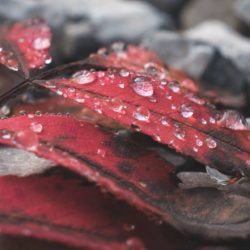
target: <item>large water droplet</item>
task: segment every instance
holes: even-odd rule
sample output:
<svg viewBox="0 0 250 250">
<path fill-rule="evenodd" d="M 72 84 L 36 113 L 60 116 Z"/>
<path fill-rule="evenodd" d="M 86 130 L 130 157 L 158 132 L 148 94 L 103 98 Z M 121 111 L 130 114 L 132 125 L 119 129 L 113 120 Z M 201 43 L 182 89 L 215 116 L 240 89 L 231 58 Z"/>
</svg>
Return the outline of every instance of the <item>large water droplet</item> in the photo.
<svg viewBox="0 0 250 250">
<path fill-rule="evenodd" d="M 74 82 L 76 82 L 78 84 L 88 84 L 94 82 L 96 80 L 96 76 L 95 73 L 87 70 L 81 70 L 83 71 L 79 71 L 74 74 L 73 75 L 72 77 Z"/>
<path fill-rule="evenodd" d="M 134 113 L 133 112 L 133 117 L 138 120 L 141 121 L 148 122 L 150 117 L 150 113 L 149 110 L 143 107 L 139 107 L 139 109 L 138 107 Z"/>
<path fill-rule="evenodd" d="M 11 111 L 8 105 L 3 105 L 0 110 L 0 116 L 5 116 L 9 115 Z"/>
<path fill-rule="evenodd" d="M 191 107 L 187 105 L 183 104 L 182 106 L 181 104 L 180 110 L 182 117 L 187 118 L 188 118 L 192 117 L 193 113 L 193 111 L 192 107 Z"/>
<path fill-rule="evenodd" d="M 33 122 L 30 124 L 30 128 L 33 132 L 37 133 L 41 133 L 43 129 L 43 125 L 39 123 L 35 122 Z"/>
<path fill-rule="evenodd" d="M 216 122 L 223 127 L 225 127 L 234 130 L 245 130 L 250 128 L 246 120 L 241 114 L 237 112 L 232 110 L 227 110 L 229 111 L 226 111 L 222 114 L 221 119 Z"/>
<path fill-rule="evenodd" d="M 139 95 L 141 96 L 148 97 L 152 96 L 154 92 L 153 85 L 151 83 L 149 78 L 147 77 L 142 76 L 134 78 L 132 85 L 133 90 Z"/>
<path fill-rule="evenodd" d="M 36 38 L 33 42 L 33 47 L 38 50 L 42 50 L 47 49 L 50 47 L 50 40 L 49 38 L 45 38 L 40 37 Z"/>
<path fill-rule="evenodd" d="M 19 132 L 15 134 L 13 142 L 19 146 L 28 150 L 29 150 L 33 151 L 37 149 L 38 143 L 38 138 L 37 134 L 30 130 L 22 130 L 24 131 L 19 131 Z"/>
<path fill-rule="evenodd" d="M 213 149 L 216 148 L 217 144 L 215 140 L 211 138 L 207 138 L 206 141 L 206 143 L 208 147 L 209 148 Z"/>
</svg>

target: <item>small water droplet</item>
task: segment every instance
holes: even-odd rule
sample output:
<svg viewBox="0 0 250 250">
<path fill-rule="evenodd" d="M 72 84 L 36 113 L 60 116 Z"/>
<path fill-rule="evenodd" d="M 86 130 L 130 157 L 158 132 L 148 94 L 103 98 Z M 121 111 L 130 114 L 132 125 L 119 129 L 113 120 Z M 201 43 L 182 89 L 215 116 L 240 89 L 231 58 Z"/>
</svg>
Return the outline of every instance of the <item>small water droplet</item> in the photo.
<svg viewBox="0 0 250 250">
<path fill-rule="evenodd" d="M 156 74 L 157 76 L 158 70 L 158 65 L 152 62 L 147 62 L 149 63 L 144 64 L 144 69 L 147 74 L 155 76 Z"/>
<path fill-rule="evenodd" d="M 161 117 L 160 121 L 163 126 L 169 126 L 169 122 L 167 118 L 168 117 L 162 116 L 164 117 Z"/>
<path fill-rule="evenodd" d="M 97 154 L 103 158 L 106 156 L 106 151 L 104 149 L 100 149 L 100 147 L 97 151 Z"/>
<path fill-rule="evenodd" d="M 202 147 L 203 145 L 203 141 L 199 139 L 196 139 L 196 144 L 198 147 Z"/>
<path fill-rule="evenodd" d="M 215 124 L 216 121 L 215 118 L 211 117 L 209 117 L 209 122 L 213 124 Z"/>
<path fill-rule="evenodd" d="M 124 230 L 130 232 L 135 230 L 135 225 L 133 224 L 124 224 L 123 226 Z"/>
<path fill-rule="evenodd" d="M 144 97 L 148 97 L 152 96 L 154 92 L 153 85 L 151 83 L 149 78 L 147 77 L 142 76 L 134 78 L 132 85 L 133 90 L 139 95 Z"/>
<path fill-rule="evenodd" d="M 158 142 L 161 142 L 161 139 L 159 135 L 157 134 L 153 134 L 152 136 L 154 137 L 152 138 Z"/>
<path fill-rule="evenodd" d="M 143 107 L 139 107 L 139 109 L 138 107 L 134 113 L 133 112 L 133 117 L 139 121 L 141 121 L 148 122 L 150 117 L 150 113 L 149 110 Z"/>
<path fill-rule="evenodd" d="M 145 250 L 144 244 L 143 243 L 140 239 L 133 237 L 129 238 L 126 242 L 126 250 Z"/>
<path fill-rule="evenodd" d="M 115 112 L 123 114 L 125 114 L 125 110 L 123 110 L 127 107 L 122 103 L 121 99 L 117 98 L 112 98 L 108 103 L 109 108 Z"/>
<path fill-rule="evenodd" d="M 130 75 L 129 71 L 125 69 L 122 69 L 119 71 L 119 75 L 122 77 L 128 77 Z"/>
<path fill-rule="evenodd" d="M 181 104 L 180 111 L 183 118 L 188 118 L 192 117 L 193 113 L 194 113 L 192 107 L 191 107 L 187 105 L 183 104 L 182 106 Z"/>
<path fill-rule="evenodd" d="M 217 144 L 215 140 L 211 138 L 207 138 L 206 141 L 206 145 L 209 146 L 207 147 L 212 149 L 216 148 Z"/>
<path fill-rule="evenodd" d="M 245 130 L 250 128 L 246 120 L 241 114 L 236 111 L 232 110 L 228 110 L 228 111 L 223 112 L 220 119 L 217 122 L 220 126 L 228 128 L 234 130 Z"/>
<path fill-rule="evenodd" d="M 192 147 L 193 151 L 197 153 L 198 152 L 198 148 L 194 147 L 193 148 Z"/>
<path fill-rule="evenodd" d="M 8 105 L 3 105 L 0 110 L 0 116 L 5 116 L 9 115 L 11 111 Z"/>
<path fill-rule="evenodd" d="M 43 125 L 39 123 L 35 122 L 33 122 L 30 124 L 30 128 L 33 132 L 37 133 L 41 133 L 43 129 Z"/>
<path fill-rule="evenodd" d="M 202 124 L 206 125 L 207 123 L 207 122 L 203 117 L 201 120 Z"/>
<path fill-rule="evenodd" d="M 47 49 L 49 48 L 51 43 L 50 44 L 50 39 L 48 38 L 37 37 L 33 42 L 33 47 L 38 50 L 42 50 Z"/>
<path fill-rule="evenodd" d="M 0 131 L 0 137 L 3 139 L 7 140 L 11 139 L 12 135 L 13 134 L 9 131 L 5 129 L 1 130 Z"/>
<path fill-rule="evenodd" d="M 168 86 L 174 93 L 178 93 L 180 91 L 180 87 L 178 82 L 176 81 L 172 81 L 170 82 L 169 82 Z"/>
<path fill-rule="evenodd" d="M 191 93 L 188 94 L 184 96 L 186 97 L 191 101 L 195 103 L 200 105 L 204 105 L 206 102 L 204 99 L 200 98 L 197 94 Z"/>
<path fill-rule="evenodd" d="M 74 74 L 73 75 L 72 77 L 73 81 L 77 83 L 78 84 L 88 84 L 93 83 L 96 79 L 96 77 L 95 72 L 90 71 L 86 70 L 81 70 L 83 71 L 79 71 Z"/>
<path fill-rule="evenodd" d="M 124 83 L 120 83 L 119 82 L 118 87 L 124 89 L 125 85 Z"/>
<path fill-rule="evenodd" d="M 52 57 L 48 57 L 45 61 L 45 64 L 50 64 L 52 61 Z"/>
<path fill-rule="evenodd" d="M 184 140 L 186 135 L 185 131 L 180 129 L 176 129 L 176 131 L 174 133 L 175 137 L 181 140 Z"/>
</svg>

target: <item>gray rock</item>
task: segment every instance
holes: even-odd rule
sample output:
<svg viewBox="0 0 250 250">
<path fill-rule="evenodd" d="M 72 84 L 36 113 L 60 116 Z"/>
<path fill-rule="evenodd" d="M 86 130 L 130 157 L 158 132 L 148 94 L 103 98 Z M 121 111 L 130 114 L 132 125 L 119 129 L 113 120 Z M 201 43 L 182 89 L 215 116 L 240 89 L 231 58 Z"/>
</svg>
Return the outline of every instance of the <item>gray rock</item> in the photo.
<svg viewBox="0 0 250 250">
<path fill-rule="evenodd" d="M 19 149 L 6 147 L 1 147 L 0 150 L 0 176 L 11 175 L 22 176 L 26 176 L 34 174 L 38 174 L 41 173 L 55 165 L 52 161 L 45 159 L 37 157 L 37 156 L 30 152 Z"/>
<path fill-rule="evenodd" d="M 223 21 L 223 22 L 228 24 L 231 26 L 236 27 L 237 23 L 237 19 L 233 13 L 233 5 L 235 1 L 235 0 L 193 0 L 183 9 L 181 17 L 181 22 L 184 27 L 187 28 L 191 27 L 205 21 L 205 20 L 216 19 Z"/>
<path fill-rule="evenodd" d="M 234 6 L 235 13 L 240 20 L 244 23 L 248 25 L 250 28 L 250 0 L 238 0 Z"/>
<path fill-rule="evenodd" d="M 155 51 L 164 59 L 166 63 L 178 69 L 185 71 L 188 75 L 197 80 L 202 84 L 205 89 L 216 89 L 226 91 L 234 95 L 240 94 L 242 93 L 247 81 L 244 75 L 232 61 L 221 54 L 219 50 L 214 46 L 210 44 L 194 39 L 188 38 L 184 35 L 168 31 L 155 31 L 157 32 L 152 32 L 145 36 L 142 42 L 143 45 Z"/>
<path fill-rule="evenodd" d="M 236 32 L 224 23 L 214 20 L 210 21 L 207 21 L 185 32 L 184 35 L 188 38 L 203 41 L 215 46 L 218 48 L 222 55 L 232 60 L 238 67 L 247 77 L 250 83 L 250 39 L 245 38 Z"/>
<path fill-rule="evenodd" d="M 20 20 L 32 16 L 41 16 L 45 18 L 53 28 L 55 44 L 59 47 L 64 56 L 83 57 L 83 54 L 92 51 L 101 45 L 106 45 L 114 40 L 121 39 L 130 42 L 138 42 L 141 37 L 146 31 L 163 27 L 172 28 L 172 19 L 166 14 L 156 9 L 149 4 L 138 1 L 114 0 L 70 0 L 72 1 L 64 0 L 23 1 L 17 0 L 0 0 L 0 18 L 6 20 Z"/>
</svg>

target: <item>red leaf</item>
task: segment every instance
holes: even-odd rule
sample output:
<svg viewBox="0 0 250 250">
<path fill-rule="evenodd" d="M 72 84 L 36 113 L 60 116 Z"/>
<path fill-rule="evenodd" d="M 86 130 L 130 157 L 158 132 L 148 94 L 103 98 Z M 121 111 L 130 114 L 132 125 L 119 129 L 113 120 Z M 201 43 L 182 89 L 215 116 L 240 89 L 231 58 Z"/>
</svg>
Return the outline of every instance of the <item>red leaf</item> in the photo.
<svg viewBox="0 0 250 250">
<path fill-rule="evenodd" d="M 43 68 L 46 64 L 51 62 L 51 58 L 48 52 L 51 42 L 51 33 L 49 28 L 45 22 L 40 19 L 31 19 L 24 22 L 19 22 L 14 24 L 10 26 L 4 26 L 0 27 L 0 64 L 4 65 L 10 69 L 15 71 L 22 70 L 25 74 L 27 78 L 28 75 L 28 70 L 38 68 Z"/>
<path fill-rule="evenodd" d="M 206 237 L 246 237 L 249 231 L 249 212 L 250 204 L 247 198 L 236 193 L 206 188 L 200 188 L 189 190 L 182 190 L 178 188 L 176 182 L 171 173 L 173 168 L 170 164 L 160 159 L 158 155 L 148 149 L 146 145 L 134 140 L 127 136 L 121 134 L 117 135 L 97 129 L 94 125 L 84 122 L 78 122 L 69 117 L 59 116 L 34 116 L 30 115 L 2 120 L 0 124 L 1 137 L 0 142 L 4 144 L 14 146 L 34 152 L 39 156 L 49 159 L 73 170 L 93 181 L 130 203 L 135 205 L 140 209 L 155 214 L 180 229 L 206 235 Z"/>
<path fill-rule="evenodd" d="M 165 79 L 169 81 L 173 79 L 178 80 L 183 88 L 196 92 L 198 91 L 198 86 L 195 82 L 188 78 L 186 74 L 176 69 L 166 66 L 163 62 L 158 55 L 151 51 L 141 47 L 131 45 L 127 45 L 127 47 L 122 43 L 114 43 L 110 49 L 103 48 L 99 50 L 96 54 L 91 54 L 87 61 L 91 64 L 97 64 L 101 66 L 110 67 L 122 68 L 125 70 L 121 71 L 126 75 L 126 70 L 124 69 L 135 71 L 138 73 L 146 73 L 162 80 Z"/>
<path fill-rule="evenodd" d="M 118 69 L 115 68 L 105 71 L 82 70 L 74 73 L 71 77 L 41 81 L 39 83 L 60 95 L 69 98 L 117 121 L 124 125 L 134 127 L 146 134 L 150 135 L 156 140 L 176 149 L 177 151 L 193 157 L 199 161 L 210 166 L 217 168 L 223 172 L 231 174 L 237 172 L 250 177 L 250 130 L 245 121 L 239 114 L 233 111 L 220 111 L 216 110 L 195 94 L 181 87 L 178 82 L 174 81 L 159 80 L 159 78 L 147 74 L 137 73 L 128 70 Z"/>
<path fill-rule="evenodd" d="M 31 236 L 48 240 L 56 241 L 70 245 L 90 249 L 116 249 L 124 250 L 135 249 L 142 250 L 144 245 L 151 249 L 162 249 L 167 245 L 180 248 L 181 244 L 176 240 L 183 237 L 170 228 L 165 228 L 162 226 L 151 223 L 141 214 L 137 211 L 121 202 L 116 201 L 109 196 L 102 194 L 94 187 L 68 172 L 63 173 L 50 176 L 30 177 L 23 178 L 9 177 L 0 177 L 0 188 L 1 192 L 0 201 L 0 228 L 2 233 L 16 234 L 26 236 Z"/>
</svg>

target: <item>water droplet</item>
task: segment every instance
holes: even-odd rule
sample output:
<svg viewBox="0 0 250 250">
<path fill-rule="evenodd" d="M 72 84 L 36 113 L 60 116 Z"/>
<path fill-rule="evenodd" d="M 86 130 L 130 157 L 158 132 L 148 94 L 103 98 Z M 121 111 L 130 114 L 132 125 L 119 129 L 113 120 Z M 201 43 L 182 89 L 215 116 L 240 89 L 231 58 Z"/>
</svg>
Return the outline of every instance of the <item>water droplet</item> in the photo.
<svg viewBox="0 0 250 250">
<path fill-rule="evenodd" d="M 155 76 L 153 75 L 157 75 L 158 71 L 158 65 L 152 62 L 147 62 L 149 63 L 144 64 L 144 69 L 147 74 Z"/>
<path fill-rule="evenodd" d="M 223 113 L 220 120 L 217 121 L 217 122 L 220 126 L 228 128 L 234 130 L 245 130 L 250 128 L 246 120 L 241 114 L 237 112 L 232 110 L 230 110 L 223 112 Z"/>
<path fill-rule="evenodd" d="M 11 139 L 12 135 L 13 134 L 9 131 L 5 129 L 1 130 L 0 131 L 0 137 L 3 139 L 7 140 Z"/>
<path fill-rule="evenodd" d="M 148 97 L 152 96 L 154 92 L 153 85 L 151 83 L 149 78 L 148 77 L 140 76 L 141 77 L 136 77 L 133 81 L 132 86 L 133 90 L 139 95 L 141 96 Z"/>
<path fill-rule="evenodd" d="M 197 153 L 198 152 L 198 148 L 194 147 L 193 148 L 192 147 L 193 151 Z"/>
<path fill-rule="evenodd" d="M 200 98 L 197 94 L 191 93 L 188 94 L 184 96 L 186 97 L 191 101 L 195 103 L 200 105 L 204 105 L 206 102 L 204 99 Z"/>
<path fill-rule="evenodd" d="M 130 75 L 129 71 L 125 69 L 122 69 L 119 71 L 119 75 L 122 77 L 128 77 Z"/>
<path fill-rule="evenodd" d="M 37 133 L 41 133 L 43 129 L 43 125 L 39 123 L 35 122 L 33 122 L 30 124 L 30 128 L 33 132 Z"/>
<path fill-rule="evenodd" d="M 209 122 L 213 124 L 215 124 L 216 121 L 215 118 L 211 117 L 209 117 Z"/>
<path fill-rule="evenodd" d="M 45 38 L 40 37 L 36 38 L 33 42 L 33 47 L 38 50 L 42 50 L 47 49 L 49 48 L 51 43 L 50 44 L 50 40 L 49 38 Z"/>
<path fill-rule="evenodd" d="M 178 82 L 176 81 L 172 81 L 170 82 L 169 82 L 168 86 L 174 93 L 178 93 L 180 91 L 180 87 Z"/>
<path fill-rule="evenodd" d="M 202 124 L 206 125 L 207 123 L 207 122 L 203 117 L 201 120 Z"/>
<path fill-rule="evenodd" d="M 133 237 L 129 238 L 126 242 L 126 246 L 127 246 L 126 250 L 145 250 L 144 244 L 143 243 L 140 239 Z"/>
<path fill-rule="evenodd" d="M 112 98 L 108 103 L 109 108 L 115 112 L 123 114 L 125 114 L 125 110 L 123 110 L 127 107 L 122 103 L 121 99 L 117 98 Z"/>
<path fill-rule="evenodd" d="M 180 129 L 177 129 L 174 133 L 175 137 L 181 140 L 184 140 L 186 135 L 185 131 Z"/>
<path fill-rule="evenodd" d="M 125 84 L 124 83 L 120 83 L 119 82 L 118 87 L 123 89 L 125 86 Z"/>
<path fill-rule="evenodd" d="M 157 134 L 153 134 L 152 136 L 154 137 L 152 138 L 158 142 L 161 142 L 161 139 L 159 135 Z"/>
<path fill-rule="evenodd" d="M 172 100 L 172 94 L 171 96 L 168 92 L 166 95 L 166 99 L 171 100 Z"/>
<path fill-rule="evenodd" d="M 163 116 L 164 117 L 161 117 L 160 121 L 163 126 L 169 126 L 169 123 L 167 117 Z"/>
<path fill-rule="evenodd" d="M 173 104 L 171 104 L 171 108 L 172 110 L 176 110 L 178 108 Z"/>
<path fill-rule="evenodd" d="M 124 224 L 123 226 L 124 230 L 130 232 L 135 230 L 135 225 L 133 224 Z"/>
<path fill-rule="evenodd" d="M 202 147 L 203 145 L 203 141 L 199 139 L 196 139 L 196 144 L 198 147 Z"/>
<path fill-rule="evenodd" d="M 50 64 L 52 61 L 52 57 L 48 57 L 45 61 L 45 64 Z"/>
<path fill-rule="evenodd" d="M 192 107 L 191 107 L 187 105 L 183 104 L 182 106 L 181 104 L 180 111 L 183 118 L 188 118 L 192 117 L 193 113 L 193 111 Z"/>
<path fill-rule="evenodd" d="M 0 110 L 0 116 L 5 116 L 9 115 L 11 111 L 8 105 L 3 105 Z"/>
<path fill-rule="evenodd" d="M 97 151 L 97 154 L 103 158 L 106 156 L 106 151 L 104 149 L 100 149 L 100 147 Z"/>
<path fill-rule="evenodd" d="M 96 77 L 95 72 L 90 71 L 86 70 L 81 70 L 83 71 L 79 71 L 74 74 L 73 75 L 72 77 L 74 82 L 76 82 L 78 84 L 88 84 L 93 83 L 96 79 Z"/>
<path fill-rule="evenodd" d="M 33 131 L 29 130 L 22 130 L 24 131 L 19 131 L 19 132 L 15 134 L 13 143 L 14 142 L 19 146 L 28 150 L 29 150 L 33 151 L 37 149 L 38 143 L 38 136 Z"/>
<path fill-rule="evenodd" d="M 209 146 L 207 147 L 212 149 L 216 148 L 217 144 L 216 141 L 211 138 L 207 138 L 206 141 L 206 145 Z"/>
<path fill-rule="evenodd" d="M 150 117 L 150 113 L 149 110 L 143 107 L 140 107 L 133 113 L 133 117 L 138 120 L 141 121 L 148 122 Z"/>
</svg>

